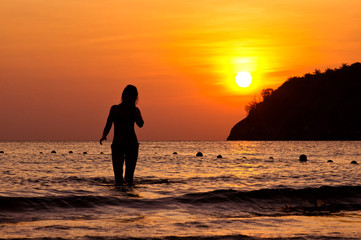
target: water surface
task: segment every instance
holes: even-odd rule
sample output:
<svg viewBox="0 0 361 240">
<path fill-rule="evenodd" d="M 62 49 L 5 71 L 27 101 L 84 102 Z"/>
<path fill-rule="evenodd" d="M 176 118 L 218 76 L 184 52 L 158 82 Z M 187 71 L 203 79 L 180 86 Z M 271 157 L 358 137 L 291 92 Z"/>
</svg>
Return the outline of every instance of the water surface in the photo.
<svg viewBox="0 0 361 240">
<path fill-rule="evenodd" d="M 336 141 L 332 142 L 249 141 L 141 142 L 134 187 L 115 188 L 109 142 L 102 146 L 97 142 L 44 142 L 24 141 L 20 142 L 0 142 L 0 162 L 1 166 L 0 191 L 0 228 L 1 238 L 41 238 L 45 237 L 73 239 L 96 238 L 151 238 L 166 239 L 172 235 L 179 238 L 246 239 L 292 238 L 307 239 L 357 239 L 361 238 L 361 188 L 360 165 L 350 164 L 353 159 L 361 163 L 361 142 Z M 307 154 L 309 161 L 305 163 L 298 162 L 299 154 Z M 195 157 L 198 151 L 203 152 L 203 157 Z M 334 163 L 327 163 L 331 158 Z"/>
</svg>

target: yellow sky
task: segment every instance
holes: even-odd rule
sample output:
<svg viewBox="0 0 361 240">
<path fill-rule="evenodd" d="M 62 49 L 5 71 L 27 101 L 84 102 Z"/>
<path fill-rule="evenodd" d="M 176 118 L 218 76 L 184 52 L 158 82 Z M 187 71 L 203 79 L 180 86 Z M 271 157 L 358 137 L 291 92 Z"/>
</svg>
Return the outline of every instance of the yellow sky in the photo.
<svg viewBox="0 0 361 240">
<path fill-rule="evenodd" d="M 129 83 L 137 86 L 140 94 L 139 106 L 143 113 L 145 121 L 144 129 L 138 131 L 139 138 L 145 140 L 164 140 L 225 139 L 233 125 L 245 116 L 244 106 L 265 88 L 276 88 L 289 77 L 329 67 L 337 67 L 343 63 L 352 63 L 360 60 L 361 46 L 361 2 L 355 0 L 347 1 L 321 0 L 307 1 L 277 0 L 273 1 L 259 0 L 168 1 L 164 0 L 106 0 L 102 1 L 84 0 L 65 1 L 61 0 L 0 0 L 0 108 L 2 112 L 0 120 L 0 140 L 13 139 L 96 139 L 100 137 L 110 106 L 119 102 L 122 89 Z M 247 89 L 239 88 L 234 81 L 238 71 L 249 71 L 253 77 L 253 84 Z"/>
</svg>

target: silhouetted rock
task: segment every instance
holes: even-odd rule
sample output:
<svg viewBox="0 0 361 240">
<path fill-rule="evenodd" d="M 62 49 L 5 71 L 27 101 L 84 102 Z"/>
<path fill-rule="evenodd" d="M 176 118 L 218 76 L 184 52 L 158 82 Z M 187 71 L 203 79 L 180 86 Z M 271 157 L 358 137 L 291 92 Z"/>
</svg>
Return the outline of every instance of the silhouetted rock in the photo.
<svg viewBox="0 0 361 240">
<path fill-rule="evenodd" d="M 4 153 L 4 151 L 0 151 L 0 153 Z"/>
<path fill-rule="evenodd" d="M 100 152 L 100 154 L 105 154 L 102 152 Z"/>
<path fill-rule="evenodd" d="M 56 153 L 56 151 L 54 150 L 52 150 L 51 153 Z"/>
<path fill-rule="evenodd" d="M 203 156 L 202 152 L 197 152 L 196 156 L 198 157 L 202 157 Z"/>
<path fill-rule="evenodd" d="M 269 160 L 273 160 L 275 159 L 271 156 L 270 158 L 269 156 Z"/>
<path fill-rule="evenodd" d="M 222 158 L 222 155 L 218 155 L 217 158 Z"/>
<path fill-rule="evenodd" d="M 275 90 L 266 89 L 262 91 L 263 101 L 258 103 L 254 101 L 247 105 L 248 116 L 234 126 L 231 131 L 228 140 L 361 140 L 361 114 L 359 114 L 361 107 L 360 88 L 361 90 L 361 63 L 355 63 L 349 66 L 344 64 L 341 68 L 332 70 L 329 69 L 324 72 L 316 71 L 312 74 L 307 74 L 302 77 L 292 77 Z"/>
<path fill-rule="evenodd" d="M 358 164 L 357 161 L 352 161 L 351 164 Z"/>
<path fill-rule="evenodd" d="M 173 152 L 174 155 L 179 154 L 177 152 Z"/>
<path fill-rule="evenodd" d="M 333 160 L 329 160 L 326 162 L 330 163 L 333 163 Z"/>
<path fill-rule="evenodd" d="M 83 154 L 87 154 L 87 152 L 83 152 Z"/>
<path fill-rule="evenodd" d="M 300 154 L 299 161 L 303 162 L 307 161 L 307 156 L 304 154 L 302 154 L 301 156 Z"/>
<path fill-rule="evenodd" d="M 74 153 L 72 152 L 74 151 L 69 151 L 70 154 Z"/>
<path fill-rule="evenodd" d="M 40 152 L 40 154 L 43 154 L 43 152 Z"/>
</svg>

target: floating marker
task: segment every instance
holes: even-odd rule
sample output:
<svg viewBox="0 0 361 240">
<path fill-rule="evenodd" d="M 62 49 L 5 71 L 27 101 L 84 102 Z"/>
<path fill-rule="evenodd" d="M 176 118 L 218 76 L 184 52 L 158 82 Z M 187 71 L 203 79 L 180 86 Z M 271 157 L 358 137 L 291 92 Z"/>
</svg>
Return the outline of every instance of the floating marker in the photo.
<svg viewBox="0 0 361 240">
<path fill-rule="evenodd" d="M 222 158 L 222 155 L 218 155 L 217 158 Z"/>
<path fill-rule="evenodd" d="M 304 154 L 302 154 L 301 156 L 300 154 L 299 161 L 304 162 L 308 161 L 307 160 L 307 156 Z"/>
<path fill-rule="evenodd" d="M 333 160 L 329 160 L 326 162 L 330 163 L 333 163 Z"/>
<path fill-rule="evenodd" d="M 72 154 L 73 152 L 74 151 L 69 151 L 69 154 Z"/>
<path fill-rule="evenodd" d="M 52 150 L 51 153 L 56 153 L 56 151 L 54 150 Z"/>
<path fill-rule="evenodd" d="M 173 152 L 174 155 L 179 154 L 177 152 Z"/>
<path fill-rule="evenodd" d="M 198 157 L 202 157 L 203 156 L 202 152 L 197 152 L 196 156 Z"/>
</svg>

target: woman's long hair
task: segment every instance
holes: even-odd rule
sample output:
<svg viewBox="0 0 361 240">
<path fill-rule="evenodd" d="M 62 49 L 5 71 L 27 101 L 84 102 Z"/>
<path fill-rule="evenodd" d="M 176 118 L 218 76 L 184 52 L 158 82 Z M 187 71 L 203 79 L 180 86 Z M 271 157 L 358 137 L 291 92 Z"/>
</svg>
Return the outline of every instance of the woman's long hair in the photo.
<svg viewBox="0 0 361 240">
<path fill-rule="evenodd" d="M 138 92 L 136 87 L 132 85 L 127 85 L 123 91 L 122 96 L 122 102 L 130 107 L 135 107 L 136 103 L 138 99 Z"/>
</svg>

